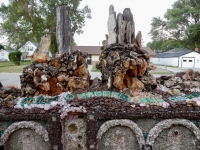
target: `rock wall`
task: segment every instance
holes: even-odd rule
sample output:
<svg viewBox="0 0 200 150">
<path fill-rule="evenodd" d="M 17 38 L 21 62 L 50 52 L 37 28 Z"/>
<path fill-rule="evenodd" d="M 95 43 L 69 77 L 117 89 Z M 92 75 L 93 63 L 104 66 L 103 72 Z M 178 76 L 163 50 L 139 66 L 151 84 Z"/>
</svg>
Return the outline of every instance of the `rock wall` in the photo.
<svg viewBox="0 0 200 150">
<path fill-rule="evenodd" d="M 185 150 L 192 149 L 197 149 L 199 145 L 200 135 L 200 122 L 199 111 L 193 110 L 189 108 L 185 111 L 173 111 L 169 108 L 162 111 L 153 109 L 144 111 L 142 108 L 134 108 L 138 111 L 129 110 L 126 105 L 127 109 L 119 110 L 120 106 L 125 104 L 118 104 L 118 110 L 115 104 L 122 102 L 112 98 L 109 102 L 110 106 L 115 105 L 116 110 L 114 111 L 103 105 L 103 101 L 98 98 L 94 98 L 90 100 L 86 100 L 67 102 L 68 111 L 62 112 L 63 106 L 58 105 L 48 110 L 44 110 L 43 108 L 19 109 L 0 109 L 0 133 L 1 137 L 0 144 L 6 149 L 12 150 L 13 149 L 30 149 L 30 147 L 37 149 L 50 149 L 54 150 L 71 149 L 95 150 L 102 149 L 130 149 L 143 150 L 152 149 L 156 150 L 163 149 L 181 149 Z M 86 108 L 86 112 L 77 112 L 75 108 L 77 108 L 81 105 Z M 65 113 L 64 119 L 60 116 Z M 93 101 L 98 102 L 98 106 L 96 103 L 92 103 Z M 108 103 L 108 99 L 104 100 Z"/>
<path fill-rule="evenodd" d="M 21 95 L 24 96 L 37 96 L 41 94 L 54 96 L 59 94 L 63 92 L 70 91 L 72 92 L 78 89 L 83 88 L 81 89 L 88 88 L 89 86 L 90 76 L 87 67 L 86 59 L 88 54 L 86 53 L 82 53 L 82 52 L 78 50 L 71 53 L 65 53 L 58 57 L 54 58 L 50 60 L 46 63 L 42 63 L 34 62 L 30 65 L 24 68 L 23 69 L 23 73 L 20 77 L 21 85 Z"/>
</svg>

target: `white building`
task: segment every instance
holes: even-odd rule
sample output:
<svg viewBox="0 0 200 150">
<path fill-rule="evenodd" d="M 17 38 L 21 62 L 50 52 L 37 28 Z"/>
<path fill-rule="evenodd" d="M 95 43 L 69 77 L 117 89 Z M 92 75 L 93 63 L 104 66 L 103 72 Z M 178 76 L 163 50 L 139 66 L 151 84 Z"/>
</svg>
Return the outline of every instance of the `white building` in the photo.
<svg viewBox="0 0 200 150">
<path fill-rule="evenodd" d="M 30 41 L 29 41 L 25 43 L 26 44 L 22 46 L 19 50 L 22 54 L 22 59 L 31 58 L 31 57 L 33 53 L 36 49 L 38 46 L 38 44 Z"/>
<path fill-rule="evenodd" d="M 0 52 L 0 61 L 10 61 L 9 58 L 9 53 L 16 52 L 15 50 L 5 50 L 1 49 Z"/>
<path fill-rule="evenodd" d="M 161 65 L 172 66 L 188 68 L 200 68 L 200 54 L 193 50 L 186 49 L 180 48 L 176 48 L 174 49 L 163 53 L 157 54 L 157 55 L 153 57 L 153 63 L 156 64 Z"/>
</svg>

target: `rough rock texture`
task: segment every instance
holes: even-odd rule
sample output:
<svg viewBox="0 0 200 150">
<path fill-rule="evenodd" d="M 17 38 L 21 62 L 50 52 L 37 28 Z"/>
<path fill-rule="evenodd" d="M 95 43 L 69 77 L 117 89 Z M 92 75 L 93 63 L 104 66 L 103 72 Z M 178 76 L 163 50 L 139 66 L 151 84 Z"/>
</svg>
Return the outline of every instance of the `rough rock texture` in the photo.
<svg viewBox="0 0 200 150">
<path fill-rule="evenodd" d="M 66 6 L 59 6 L 58 8 L 57 6 L 56 13 L 57 22 L 56 27 L 56 37 L 58 48 L 59 54 L 63 54 L 63 53 L 67 52 L 71 53 L 72 49 L 72 37 L 71 28 L 70 11 L 70 7 Z"/>
<path fill-rule="evenodd" d="M 23 69 L 23 73 L 20 77 L 21 80 L 21 84 L 22 96 L 36 96 L 40 94 L 49 95 L 54 96 L 52 95 L 57 95 L 61 93 L 66 91 L 70 91 L 72 92 L 76 90 L 81 88 L 83 89 L 89 87 L 89 83 L 90 77 L 89 73 L 87 69 L 86 59 L 88 54 L 86 53 L 82 53 L 82 52 L 78 50 L 68 54 L 70 53 L 65 53 L 58 57 L 48 61 L 47 63 L 36 63 L 36 62 L 24 68 Z"/>
<path fill-rule="evenodd" d="M 84 119 L 65 119 L 62 125 L 63 132 L 65 133 L 63 137 L 63 149 L 76 149 L 87 150 L 86 145 L 86 134 L 85 136 L 86 129 L 86 125 Z"/>
<path fill-rule="evenodd" d="M 112 4 L 109 8 L 109 12 L 108 27 L 109 34 L 108 37 L 108 44 L 112 44 L 116 43 L 117 37 L 116 30 L 115 32 L 117 24 L 116 19 L 116 12 L 114 11 L 114 7 Z"/>
<path fill-rule="evenodd" d="M 120 90 L 128 88 L 133 92 L 146 90 L 150 90 L 155 89 L 157 84 L 156 80 L 153 76 L 149 74 L 148 69 L 149 62 L 150 56 L 147 52 L 141 49 L 141 40 L 142 36 L 140 31 L 135 39 L 135 25 L 133 20 L 133 16 L 129 8 L 124 9 L 123 14 L 119 13 L 117 19 L 114 11 L 114 7 L 111 5 L 109 9 L 110 14 L 108 24 L 109 35 L 107 40 L 103 42 L 102 51 L 99 60 L 101 61 L 97 64 L 97 68 L 101 70 L 102 76 L 102 85 L 110 88 L 113 86 Z M 118 37 L 116 41 L 116 39 L 116 32 Z M 117 21 L 117 26 L 115 25 Z"/>
<path fill-rule="evenodd" d="M 3 86 L 5 87 L 1 87 L 0 90 L 0 109 L 1 107 L 6 108 L 13 108 L 17 102 L 17 98 L 20 97 L 21 93 L 21 90 L 17 88 L 10 86 Z"/>
<path fill-rule="evenodd" d="M 144 137 L 143 137 L 141 129 L 133 122 L 129 120 L 120 120 L 120 122 L 117 120 L 112 120 L 104 123 L 101 127 L 98 132 L 97 137 L 99 141 L 99 149 L 103 149 L 107 150 L 112 149 L 141 149 L 144 144 Z"/>
<path fill-rule="evenodd" d="M 107 40 L 103 41 L 104 48 L 105 48 L 113 44 L 121 44 L 119 45 L 128 44 L 136 44 L 135 31 L 135 25 L 132 14 L 130 8 L 125 8 L 123 12 L 123 14 L 119 13 L 116 18 L 116 12 L 114 11 L 114 7 L 112 4 L 109 8 L 109 12 L 108 25 L 108 30 L 109 34 L 107 36 L 106 34 L 106 39 Z M 139 32 L 137 38 L 138 43 L 137 41 L 139 48 L 141 45 L 141 39 L 142 37 L 141 32 Z"/>
<path fill-rule="evenodd" d="M 22 96 L 28 96 L 23 98 L 18 98 L 20 94 L 18 89 L 11 87 L 0 87 L 0 148 L 3 147 L 7 149 L 51 149 L 55 150 L 68 149 L 88 149 L 92 150 L 105 149 L 126 149 L 155 150 L 164 149 L 168 150 L 191 149 L 198 149 L 200 145 L 200 83 L 200 73 L 189 70 L 185 72 L 178 73 L 174 76 L 163 76 L 156 79 L 148 72 L 149 64 L 149 55 L 144 51 L 140 49 L 141 45 L 141 33 L 139 32 L 135 39 L 135 30 L 133 18 L 130 9 L 125 9 L 123 13 L 118 15 L 115 23 L 115 16 L 114 7 L 110 6 L 110 14 L 112 19 L 110 27 L 112 27 L 103 44 L 100 62 L 97 66 L 102 71 L 102 80 L 95 78 L 93 81 L 89 80 L 89 74 L 87 70 L 86 60 L 87 54 L 77 51 L 70 53 L 64 53 L 60 56 L 44 63 L 40 63 L 36 62 L 24 68 L 21 76 Z M 39 94 L 50 95 L 57 95 L 55 96 L 44 96 Z M 110 41 L 115 43 L 109 44 Z"/>
<path fill-rule="evenodd" d="M 51 35 L 46 35 L 42 37 L 38 47 L 34 52 L 32 58 L 33 61 L 36 62 L 40 63 L 44 63 L 48 62 L 49 58 L 49 49 L 51 41 Z"/>
</svg>

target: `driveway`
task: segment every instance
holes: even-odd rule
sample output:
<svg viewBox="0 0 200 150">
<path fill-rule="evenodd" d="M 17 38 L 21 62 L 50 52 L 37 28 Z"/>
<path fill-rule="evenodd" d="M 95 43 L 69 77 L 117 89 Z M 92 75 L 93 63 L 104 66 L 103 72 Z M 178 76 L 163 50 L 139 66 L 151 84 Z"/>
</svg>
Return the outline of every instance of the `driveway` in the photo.
<svg viewBox="0 0 200 150">
<path fill-rule="evenodd" d="M 168 67 L 165 66 L 155 65 L 156 68 L 162 69 L 176 73 L 179 72 L 184 72 L 188 70 L 189 69 L 194 69 L 192 70 L 196 71 L 200 72 L 200 68 L 182 68 L 174 67 L 170 67 L 166 66 Z"/>
</svg>

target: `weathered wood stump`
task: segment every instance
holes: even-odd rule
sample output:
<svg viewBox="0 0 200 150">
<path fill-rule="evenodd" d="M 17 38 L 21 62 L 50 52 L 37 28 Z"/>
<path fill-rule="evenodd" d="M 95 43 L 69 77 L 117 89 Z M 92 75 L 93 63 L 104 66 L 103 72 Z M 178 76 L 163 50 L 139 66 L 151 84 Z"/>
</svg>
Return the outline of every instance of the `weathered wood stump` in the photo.
<svg viewBox="0 0 200 150">
<path fill-rule="evenodd" d="M 72 50 L 72 38 L 71 27 L 70 12 L 70 8 L 67 6 L 60 6 L 56 8 L 57 19 L 56 32 L 56 36 L 58 48 L 59 54 L 63 54 L 65 52 L 69 52 L 69 54 Z"/>
</svg>

